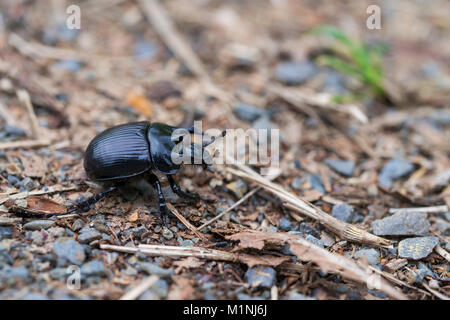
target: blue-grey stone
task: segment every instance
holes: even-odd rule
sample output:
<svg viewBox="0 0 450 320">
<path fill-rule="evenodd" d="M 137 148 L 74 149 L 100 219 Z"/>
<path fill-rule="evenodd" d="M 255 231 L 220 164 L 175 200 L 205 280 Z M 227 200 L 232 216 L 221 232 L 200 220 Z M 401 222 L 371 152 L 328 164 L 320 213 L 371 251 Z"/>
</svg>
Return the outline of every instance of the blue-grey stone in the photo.
<svg viewBox="0 0 450 320">
<path fill-rule="evenodd" d="M 291 186 L 295 189 L 299 191 L 303 190 L 302 189 L 302 183 L 300 178 L 296 177 L 292 180 Z"/>
<path fill-rule="evenodd" d="M 55 66 L 61 69 L 72 72 L 77 72 L 81 67 L 81 63 L 77 60 L 62 60 L 56 63 L 55 62 Z"/>
<path fill-rule="evenodd" d="M 158 52 L 158 46 L 152 42 L 148 41 L 140 40 L 142 41 L 137 41 L 134 47 L 134 54 L 138 59 L 143 60 L 151 60 L 156 57 L 156 56 Z"/>
<path fill-rule="evenodd" d="M 195 245 L 194 242 L 188 239 L 187 240 L 183 240 L 182 242 L 182 246 L 187 247 L 193 246 Z"/>
<path fill-rule="evenodd" d="M 142 226 L 137 227 L 133 228 L 132 228 L 125 230 L 124 235 L 127 237 L 129 237 L 132 233 L 135 238 L 140 239 L 144 233 L 148 232 L 149 231 L 146 227 Z"/>
<path fill-rule="evenodd" d="M 284 219 L 280 219 L 279 226 L 283 231 L 289 231 L 291 229 L 292 223 L 292 222 L 288 220 L 283 218 Z"/>
<path fill-rule="evenodd" d="M 17 278 L 24 279 L 28 278 L 29 274 L 28 270 L 24 265 L 14 266 L 5 265 L 0 271 L 0 280 L 4 280 L 4 281 L 10 278 Z"/>
<path fill-rule="evenodd" d="M 399 158 L 395 158 L 391 160 L 386 164 L 385 164 L 380 173 L 378 179 L 378 183 L 382 186 L 388 188 L 392 187 L 393 180 L 395 180 L 405 176 L 412 172 L 414 169 L 414 165 L 406 160 Z"/>
<path fill-rule="evenodd" d="M 255 267 L 249 268 L 245 274 L 248 283 L 253 287 L 258 287 L 271 288 L 275 284 L 276 278 L 276 270 L 270 267 L 256 266 Z"/>
<path fill-rule="evenodd" d="M 156 264 L 148 262 L 143 262 L 139 264 L 140 271 L 141 270 L 151 275 L 157 275 L 157 276 L 165 278 L 165 277 L 169 278 L 173 276 L 174 272 L 173 270 L 163 268 Z"/>
<path fill-rule="evenodd" d="M 354 161 L 348 160 L 344 160 L 326 159 L 325 162 L 330 168 L 336 172 L 346 176 L 353 176 L 355 165 Z"/>
<path fill-rule="evenodd" d="M 427 257 L 433 250 L 435 246 L 439 244 L 439 238 L 435 237 L 420 237 L 416 238 L 408 238 L 403 240 L 399 242 L 398 251 L 400 257 L 405 258 L 417 260 Z"/>
<path fill-rule="evenodd" d="M 237 117 L 241 119 L 250 123 L 256 120 L 260 117 L 266 114 L 266 110 L 262 108 L 256 107 L 245 103 L 239 102 L 234 106 L 233 110 Z"/>
<path fill-rule="evenodd" d="M 22 129 L 18 127 L 13 126 L 8 124 L 6 124 L 3 126 L 3 130 L 7 135 L 11 136 L 15 136 L 17 137 L 22 136 L 26 136 L 26 132 Z"/>
<path fill-rule="evenodd" d="M 310 184 L 312 188 L 319 191 L 323 194 L 327 193 L 326 192 L 326 191 L 323 184 L 321 179 L 320 176 L 319 176 L 315 174 L 310 174 L 307 176 L 307 180 L 309 184 Z"/>
<path fill-rule="evenodd" d="M 83 246 L 76 241 L 72 239 L 60 239 L 54 242 L 53 252 L 60 258 L 68 261 L 73 264 L 80 265 L 84 262 L 85 258 L 85 252 Z"/>
<path fill-rule="evenodd" d="M 355 252 L 354 256 L 357 260 L 358 259 L 362 257 L 365 257 L 368 261 L 370 265 L 376 265 L 380 263 L 380 254 L 378 250 L 371 248 L 373 249 L 362 249 Z"/>
<path fill-rule="evenodd" d="M 139 299 L 140 300 L 158 300 L 166 298 L 166 297 L 168 293 L 169 286 L 167 282 L 163 279 L 160 279 L 154 283 L 149 290 L 145 291 Z"/>
<path fill-rule="evenodd" d="M 28 191 L 32 190 L 36 187 L 33 180 L 31 178 L 27 177 L 26 177 L 19 182 L 19 186 L 20 188 L 25 190 Z"/>
<path fill-rule="evenodd" d="M 100 232 L 95 229 L 91 228 L 90 228 L 79 234 L 78 239 L 79 242 L 83 244 L 86 244 L 91 242 L 95 240 L 101 239 L 102 236 Z"/>
<path fill-rule="evenodd" d="M 347 222 L 352 222 L 352 221 L 354 214 L 354 210 L 352 206 L 344 203 L 345 204 L 337 204 L 333 206 L 332 211 L 332 216 L 342 221 Z"/>
<path fill-rule="evenodd" d="M 402 236 L 415 235 L 419 236 L 428 235 L 430 226 L 428 219 L 427 214 L 423 213 L 401 211 L 396 213 L 389 217 L 384 218 L 373 221 L 372 226 L 373 233 L 376 235 Z"/>
<path fill-rule="evenodd" d="M 69 269 L 65 268 L 55 268 L 51 270 L 50 269 L 49 274 L 50 278 L 54 280 L 59 280 L 64 279 L 70 274 L 66 271 Z"/>
<path fill-rule="evenodd" d="M 308 61 L 295 61 L 291 62 L 286 62 L 280 63 L 277 67 L 275 71 L 275 78 L 279 81 L 285 84 L 290 85 L 298 85 L 303 83 L 311 78 L 316 75 L 317 69 L 314 64 Z"/>
<path fill-rule="evenodd" d="M 311 235 L 306 235 L 305 240 L 306 240 L 318 246 L 323 248 L 324 246 L 323 242 L 319 239 Z"/>
<path fill-rule="evenodd" d="M 0 226 L 0 240 L 4 239 L 8 239 L 12 238 L 12 228 L 9 226 Z"/>
<path fill-rule="evenodd" d="M 36 220 L 29 222 L 24 225 L 24 229 L 27 230 L 36 230 L 47 229 L 55 225 L 55 221 L 49 220 Z"/>
<path fill-rule="evenodd" d="M 327 71 L 324 81 L 322 89 L 323 92 L 326 92 L 335 95 L 341 95 L 347 92 L 345 79 L 342 74 L 339 73 L 331 69 Z"/>
<path fill-rule="evenodd" d="M 82 265 L 81 270 L 81 274 L 85 276 L 93 276 L 106 277 L 107 275 L 107 271 L 104 265 L 104 262 L 100 260 L 92 260 Z"/>
<path fill-rule="evenodd" d="M 7 178 L 9 183 L 12 183 L 10 184 L 15 185 L 19 183 L 20 181 L 20 179 L 15 176 L 11 175 L 8 175 Z"/>
</svg>

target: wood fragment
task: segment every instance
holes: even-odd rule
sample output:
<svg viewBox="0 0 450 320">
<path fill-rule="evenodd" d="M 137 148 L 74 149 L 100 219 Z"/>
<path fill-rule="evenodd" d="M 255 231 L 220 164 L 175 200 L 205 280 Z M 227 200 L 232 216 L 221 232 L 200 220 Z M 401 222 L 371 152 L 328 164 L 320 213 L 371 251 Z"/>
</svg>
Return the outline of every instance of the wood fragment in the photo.
<svg viewBox="0 0 450 320">
<path fill-rule="evenodd" d="M 26 111 L 30 124 L 31 136 L 33 139 L 37 139 L 40 137 L 39 132 L 39 126 L 36 114 L 35 115 L 34 109 L 32 105 L 29 93 L 25 90 L 19 88 L 16 92 L 17 97 L 24 107 Z"/>
<path fill-rule="evenodd" d="M 140 282 L 138 285 L 128 292 L 121 297 L 120 300 L 134 300 L 138 298 L 140 296 L 154 284 L 159 278 L 155 275 L 151 275 Z"/>
<path fill-rule="evenodd" d="M 48 140 L 44 139 L 39 139 L 41 140 L 25 140 L 10 142 L 6 142 L 0 143 L 0 150 L 25 148 L 23 149 L 32 148 L 37 148 L 46 147 L 50 145 L 52 143 Z"/>
<path fill-rule="evenodd" d="M 440 206 L 421 207 L 409 208 L 391 208 L 389 209 L 389 213 L 405 212 L 410 213 L 444 213 L 448 211 L 450 211 L 449 207 L 446 205 L 442 205 Z"/>
<path fill-rule="evenodd" d="M 22 199 L 32 196 L 36 196 L 40 195 L 47 194 L 62 192 L 77 190 L 79 188 L 78 186 L 74 186 L 64 187 L 58 186 L 60 187 L 48 187 L 47 190 L 42 190 L 27 192 L 23 192 L 12 194 L 7 194 L 2 197 L 0 195 L 0 204 L 2 204 L 7 201 L 11 199 L 13 200 Z"/>
<path fill-rule="evenodd" d="M 263 232 L 251 230 L 246 230 L 225 237 L 230 240 L 240 241 L 239 245 L 241 249 L 246 249 L 250 248 L 260 250 L 266 247 L 280 247 L 284 244 L 289 244 L 290 251 L 296 255 L 299 260 L 306 261 L 311 261 L 317 264 L 324 273 L 330 270 L 337 272 L 342 276 L 365 284 L 369 287 L 379 290 L 396 299 L 406 299 L 408 298 L 379 276 L 375 275 L 369 268 L 362 267 L 354 261 L 343 256 L 332 253 L 296 235 L 278 232 Z"/>
<path fill-rule="evenodd" d="M 140 244 L 138 248 L 105 244 L 100 244 L 100 249 L 110 250 L 128 253 L 135 253 L 139 251 L 146 255 L 153 256 L 189 257 L 195 257 L 210 260 L 237 262 L 246 264 L 250 267 L 257 265 L 266 265 L 275 267 L 291 259 L 288 257 L 280 257 L 268 255 L 261 255 L 257 256 L 248 254 L 241 254 L 206 248 L 196 247 L 187 247 L 169 246 Z"/>
<path fill-rule="evenodd" d="M 450 253 L 441 247 L 442 246 L 437 245 L 434 249 L 434 251 L 443 257 L 449 262 L 450 262 Z"/>
<path fill-rule="evenodd" d="M 424 282 L 421 284 L 430 292 L 437 297 L 442 300 L 450 300 L 450 297 L 447 296 L 443 294 L 438 291 L 433 289 L 430 287 Z"/>
<path fill-rule="evenodd" d="M 181 215 L 178 211 L 172 204 L 168 203 L 166 204 L 169 210 L 171 210 L 174 215 L 190 230 L 199 238 L 203 241 L 204 241 L 204 235 L 199 232 L 198 229 L 186 220 L 183 215 Z"/>
<path fill-rule="evenodd" d="M 226 170 L 231 173 L 242 178 L 249 180 L 258 184 L 279 197 L 284 201 L 284 205 L 288 208 L 316 220 L 341 238 L 351 241 L 369 244 L 384 247 L 390 247 L 391 243 L 389 240 L 374 235 L 358 227 L 337 219 L 324 212 L 319 208 L 310 203 L 300 199 L 280 186 L 264 178 L 248 167 L 235 161 L 232 159 L 228 159 L 228 163 L 233 163 L 240 169 L 238 170 L 227 167 Z"/>
<path fill-rule="evenodd" d="M 199 227 L 198 230 L 199 230 L 207 226 L 216 221 L 235 208 L 241 204 L 254 194 L 260 190 L 260 188 L 257 188 L 252 190 L 246 194 L 240 199 L 231 206 L 221 213 L 215 217 L 211 219 Z"/>
</svg>

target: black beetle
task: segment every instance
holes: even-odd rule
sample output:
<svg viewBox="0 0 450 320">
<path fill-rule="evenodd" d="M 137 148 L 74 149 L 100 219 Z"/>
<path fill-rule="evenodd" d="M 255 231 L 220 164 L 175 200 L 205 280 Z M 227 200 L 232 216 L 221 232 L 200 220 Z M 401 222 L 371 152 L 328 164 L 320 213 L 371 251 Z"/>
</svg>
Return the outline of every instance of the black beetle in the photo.
<svg viewBox="0 0 450 320">
<path fill-rule="evenodd" d="M 134 177 L 145 177 L 152 183 L 158 194 L 160 214 L 167 213 L 166 205 L 160 182 L 157 176 L 153 171 L 155 170 L 160 174 L 166 175 L 172 190 L 179 196 L 193 201 L 200 200 L 199 195 L 186 193 L 178 186 L 173 177 L 178 171 L 183 162 L 173 163 L 174 151 L 176 157 L 188 157 L 190 164 L 199 164 L 206 168 L 211 169 L 212 159 L 208 152 L 204 152 L 204 148 L 216 140 L 214 136 L 200 145 L 192 143 L 183 148 L 181 143 L 185 134 L 199 133 L 206 134 L 202 132 L 196 132 L 195 128 L 179 128 L 160 123 L 152 123 L 146 121 L 123 124 L 107 129 L 95 137 L 87 147 L 84 158 L 84 167 L 89 179 L 107 186 L 106 190 L 76 205 L 76 207 L 62 214 L 87 211 L 100 199 L 124 185 Z M 176 135 L 178 129 L 184 129 L 184 134 Z M 200 164 L 195 160 L 201 158 Z M 222 136 L 226 135 L 224 130 Z"/>
</svg>

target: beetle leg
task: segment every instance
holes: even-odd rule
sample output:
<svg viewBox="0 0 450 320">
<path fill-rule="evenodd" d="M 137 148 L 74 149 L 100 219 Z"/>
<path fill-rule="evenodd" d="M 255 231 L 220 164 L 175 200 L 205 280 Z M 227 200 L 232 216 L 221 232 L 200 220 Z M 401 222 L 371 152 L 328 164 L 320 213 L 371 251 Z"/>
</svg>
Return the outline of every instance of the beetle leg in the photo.
<svg viewBox="0 0 450 320">
<path fill-rule="evenodd" d="M 93 196 L 81 202 L 76 205 L 77 209 L 81 212 L 86 212 L 90 210 L 93 205 L 110 193 L 116 190 L 118 188 L 114 186 L 112 186 L 104 191 Z"/>
<path fill-rule="evenodd" d="M 52 215 L 50 216 L 64 215 L 72 213 L 80 213 L 89 211 L 93 205 L 110 193 L 116 190 L 118 188 L 114 186 L 112 186 L 104 191 L 97 194 L 75 205 L 75 208 L 69 210 L 65 212 L 49 214 L 49 216 Z"/>
<path fill-rule="evenodd" d="M 201 199 L 199 195 L 195 193 L 191 194 L 186 192 L 182 190 L 173 177 L 174 176 L 168 175 L 167 176 L 168 180 L 172 190 L 176 194 L 180 197 L 196 202 L 200 200 Z"/>
<path fill-rule="evenodd" d="M 167 208 L 166 202 L 163 194 L 162 189 L 160 182 L 156 176 L 151 174 L 150 178 L 151 182 L 156 190 L 158 194 L 159 206 L 159 210 L 161 217 L 161 219 L 165 226 L 168 227 L 168 213 L 170 212 Z"/>
</svg>

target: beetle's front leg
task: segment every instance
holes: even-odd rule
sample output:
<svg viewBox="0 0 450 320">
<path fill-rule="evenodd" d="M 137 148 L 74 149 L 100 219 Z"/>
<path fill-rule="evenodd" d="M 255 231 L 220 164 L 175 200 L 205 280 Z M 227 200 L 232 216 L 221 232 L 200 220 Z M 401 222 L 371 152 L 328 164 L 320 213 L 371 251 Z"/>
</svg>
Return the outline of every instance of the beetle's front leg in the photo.
<svg viewBox="0 0 450 320">
<path fill-rule="evenodd" d="M 152 183 L 158 194 L 159 205 L 159 209 L 161 217 L 162 223 L 167 227 L 169 226 L 168 215 L 171 211 L 167 209 L 166 201 L 163 194 L 162 189 L 160 182 L 156 176 L 151 174 L 150 178 L 150 182 Z"/>
<path fill-rule="evenodd" d="M 199 194 L 194 193 L 192 194 L 186 192 L 182 190 L 178 184 L 177 184 L 172 175 L 167 175 L 168 180 L 172 190 L 176 194 L 180 197 L 181 197 L 193 202 L 197 202 L 202 199 L 201 198 L 199 195 Z"/>
</svg>

